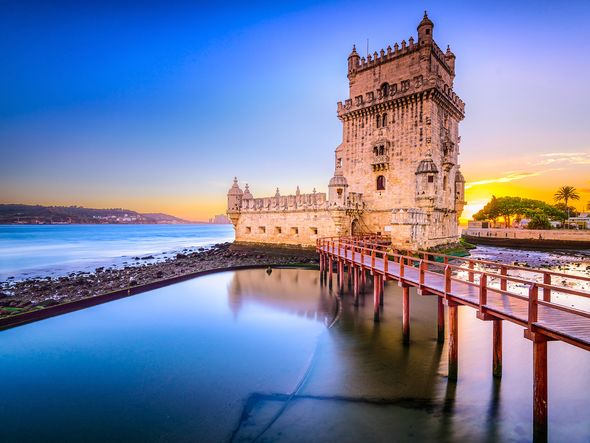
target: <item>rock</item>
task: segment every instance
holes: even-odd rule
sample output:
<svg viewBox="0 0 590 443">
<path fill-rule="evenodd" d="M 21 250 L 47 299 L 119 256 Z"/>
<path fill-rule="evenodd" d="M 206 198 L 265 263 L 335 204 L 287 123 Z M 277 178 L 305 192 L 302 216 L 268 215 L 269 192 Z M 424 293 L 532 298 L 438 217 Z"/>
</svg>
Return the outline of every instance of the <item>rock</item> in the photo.
<svg viewBox="0 0 590 443">
<path fill-rule="evenodd" d="M 156 277 L 159 278 L 163 278 L 164 274 L 162 271 L 158 271 L 156 274 Z"/>
<path fill-rule="evenodd" d="M 45 307 L 55 306 L 56 305 L 60 302 L 54 299 L 48 299 L 43 301 L 39 304 Z"/>
<path fill-rule="evenodd" d="M 177 255 L 176 253 L 176 259 L 186 259 L 187 257 L 187 255 L 182 253 L 178 253 Z"/>
</svg>

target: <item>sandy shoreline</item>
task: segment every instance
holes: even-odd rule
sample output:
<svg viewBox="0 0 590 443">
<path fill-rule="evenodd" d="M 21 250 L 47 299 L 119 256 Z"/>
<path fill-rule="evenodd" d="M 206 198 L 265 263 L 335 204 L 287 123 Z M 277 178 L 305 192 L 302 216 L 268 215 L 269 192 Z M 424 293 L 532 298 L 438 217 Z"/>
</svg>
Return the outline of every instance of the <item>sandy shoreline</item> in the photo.
<svg viewBox="0 0 590 443">
<path fill-rule="evenodd" d="M 75 272 L 59 277 L 30 278 L 20 281 L 6 281 L 0 283 L 0 319 L 65 303 L 77 301 L 126 288 L 139 286 L 166 279 L 214 269 L 244 266 L 311 264 L 318 264 L 317 255 L 313 249 L 309 249 L 243 245 L 224 243 L 215 245 L 209 249 L 188 253 L 179 253 L 162 261 L 120 268 L 114 267 L 99 267 L 93 272 Z"/>
</svg>

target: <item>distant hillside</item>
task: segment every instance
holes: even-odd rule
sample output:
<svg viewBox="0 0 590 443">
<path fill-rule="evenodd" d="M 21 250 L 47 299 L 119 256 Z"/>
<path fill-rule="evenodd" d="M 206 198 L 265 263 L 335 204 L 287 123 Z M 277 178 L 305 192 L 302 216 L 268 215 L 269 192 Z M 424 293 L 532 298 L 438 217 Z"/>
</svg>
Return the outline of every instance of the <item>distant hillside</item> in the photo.
<svg viewBox="0 0 590 443">
<path fill-rule="evenodd" d="M 169 215 L 160 213 L 144 214 L 134 211 L 120 208 L 104 209 L 96 209 L 73 206 L 68 207 L 14 204 L 0 204 L 0 224 L 183 224 L 191 222 Z"/>
</svg>

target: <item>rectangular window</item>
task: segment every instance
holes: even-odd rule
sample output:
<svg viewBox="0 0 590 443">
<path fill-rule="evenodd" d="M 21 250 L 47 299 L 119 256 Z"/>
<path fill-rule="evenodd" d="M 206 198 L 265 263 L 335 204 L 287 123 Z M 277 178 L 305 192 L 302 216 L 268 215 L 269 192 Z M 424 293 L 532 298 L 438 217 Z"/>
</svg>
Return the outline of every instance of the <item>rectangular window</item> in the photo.
<svg viewBox="0 0 590 443">
<path fill-rule="evenodd" d="M 298 235 L 298 231 L 299 232 L 297 227 L 291 227 L 291 235 Z"/>
<path fill-rule="evenodd" d="M 259 226 L 258 231 L 259 229 L 259 233 L 263 234 L 266 233 L 266 228 L 263 226 Z"/>
<path fill-rule="evenodd" d="M 312 227 L 310 228 L 312 235 L 317 235 L 318 233 L 318 228 Z"/>
<path fill-rule="evenodd" d="M 245 233 L 248 234 L 252 233 L 251 232 L 251 227 L 247 226 L 245 229 Z"/>
<path fill-rule="evenodd" d="M 434 176 L 430 175 L 428 177 L 428 183 L 433 183 L 434 181 Z"/>
<path fill-rule="evenodd" d="M 282 232 L 282 231 L 281 227 L 277 227 L 279 226 L 275 227 L 275 234 L 281 234 Z"/>
</svg>

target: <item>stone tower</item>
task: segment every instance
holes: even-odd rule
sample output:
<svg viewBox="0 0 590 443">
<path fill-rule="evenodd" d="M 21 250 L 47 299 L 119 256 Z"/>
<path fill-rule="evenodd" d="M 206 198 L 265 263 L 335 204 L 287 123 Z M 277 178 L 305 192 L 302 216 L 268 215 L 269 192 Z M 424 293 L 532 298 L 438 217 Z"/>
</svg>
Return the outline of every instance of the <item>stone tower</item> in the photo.
<svg viewBox="0 0 590 443">
<path fill-rule="evenodd" d="M 247 185 L 243 192 L 235 179 L 228 193 L 228 214 L 235 227 L 237 241 L 313 246 L 318 238 L 353 234 L 374 233 L 390 236 L 393 246 L 408 249 L 426 249 L 456 242 L 458 238 L 458 219 L 464 207 L 464 180 L 458 165 L 459 143 L 458 125 L 464 116 L 464 104 L 453 91 L 455 72 L 455 56 L 448 47 L 445 53 L 434 42 L 434 25 L 426 13 L 417 28 L 418 36 L 361 58 L 354 45 L 348 59 L 349 99 L 338 103 L 337 114 L 343 125 L 342 142 L 335 151 L 334 174 L 328 185 L 328 194 L 315 192 L 304 194 L 297 188 L 295 195 L 283 195 L 277 190 L 273 197 L 254 198 Z"/>
<path fill-rule="evenodd" d="M 460 138 L 458 131 L 459 122 L 464 118 L 464 104 L 453 91 L 455 72 L 455 56 L 448 47 L 444 53 L 434 41 L 434 25 L 425 12 L 424 17 L 417 27 L 418 39 L 409 38 L 365 57 L 359 56 L 354 45 L 348 61 L 349 98 L 338 104 L 338 118 L 343 122 L 343 140 L 336 150 L 336 176 L 341 175 L 348 185 L 347 192 L 362 194 L 365 207 L 361 219 L 370 232 L 390 233 L 395 246 L 427 248 L 458 241 L 458 220 L 464 205 L 464 180 L 459 168 L 458 159 Z"/>
</svg>

